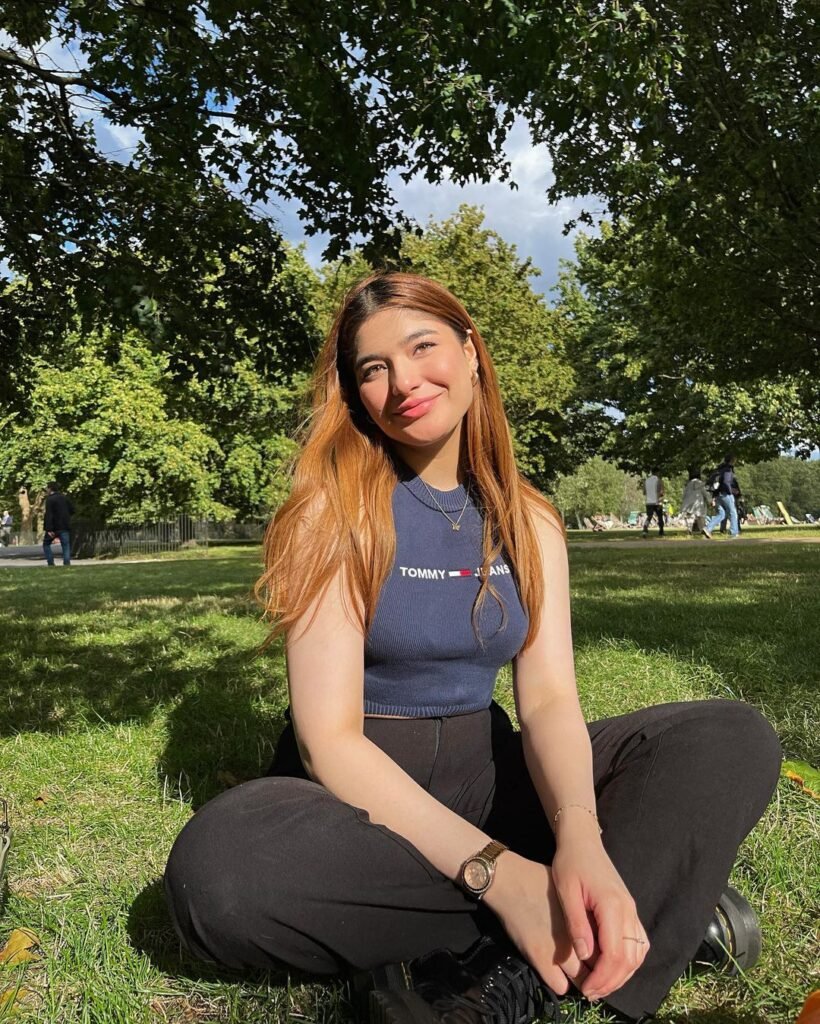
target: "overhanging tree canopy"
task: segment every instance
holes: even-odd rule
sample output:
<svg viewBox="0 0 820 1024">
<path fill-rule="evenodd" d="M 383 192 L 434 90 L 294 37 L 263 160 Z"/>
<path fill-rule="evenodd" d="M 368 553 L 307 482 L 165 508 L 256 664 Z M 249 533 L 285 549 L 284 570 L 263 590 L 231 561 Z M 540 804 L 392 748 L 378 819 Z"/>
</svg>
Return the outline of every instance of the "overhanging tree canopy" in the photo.
<svg viewBox="0 0 820 1024">
<path fill-rule="evenodd" d="M 818 199 L 817 21 L 810 0 L 680 0 L 637 4 L 606 0 L 551 4 L 490 0 L 479 3 L 403 0 L 316 4 L 278 0 L 167 0 L 7 0 L 0 16 L 0 215 L 3 257 L 29 285 L 2 296 L 0 329 L 8 343 L 45 345 L 71 289 L 80 308 L 98 319 L 140 314 L 199 331 L 218 331 L 222 320 L 250 331 L 267 329 L 280 312 L 261 287 L 282 253 L 271 222 L 255 205 L 285 195 L 301 203 L 307 231 L 328 230 L 332 257 L 359 231 L 381 250 L 395 246 L 406 219 L 395 209 L 387 176 L 392 171 L 460 182 L 508 172 L 502 144 L 517 114 L 527 118 L 535 140 L 549 143 L 556 177 L 550 197 L 596 194 L 640 231 L 661 223 L 680 257 L 659 288 L 684 321 L 706 316 L 713 326 L 726 311 L 737 350 L 757 374 L 816 367 Z M 101 149 L 102 124 L 140 132 L 130 161 Z M 241 268 L 230 263 L 235 252 L 248 254 Z M 710 339 L 715 349 L 725 335 L 715 327 Z"/>
</svg>

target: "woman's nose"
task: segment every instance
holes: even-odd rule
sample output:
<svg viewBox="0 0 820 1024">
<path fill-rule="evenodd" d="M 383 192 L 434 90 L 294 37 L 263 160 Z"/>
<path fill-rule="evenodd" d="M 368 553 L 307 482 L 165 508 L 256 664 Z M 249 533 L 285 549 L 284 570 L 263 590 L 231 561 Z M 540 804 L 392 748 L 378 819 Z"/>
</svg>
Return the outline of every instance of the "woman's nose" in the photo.
<svg viewBox="0 0 820 1024">
<path fill-rule="evenodd" d="M 410 392 L 417 387 L 420 379 L 420 375 L 417 369 L 410 364 L 407 364 L 403 363 L 396 364 L 390 372 L 390 386 L 391 392 L 395 395 L 405 394 Z"/>
</svg>

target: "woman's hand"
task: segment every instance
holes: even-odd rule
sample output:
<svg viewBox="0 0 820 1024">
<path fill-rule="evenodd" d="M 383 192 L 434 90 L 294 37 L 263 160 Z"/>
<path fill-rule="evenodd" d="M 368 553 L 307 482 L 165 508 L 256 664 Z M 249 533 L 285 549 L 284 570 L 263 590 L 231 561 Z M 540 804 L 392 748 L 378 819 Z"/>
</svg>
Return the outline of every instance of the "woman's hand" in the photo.
<svg viewBox="0 0 820 1024">
<path fill-rule="evenodd" d="M 512 851 L 505 851 L 497 860 L 495 878 L 484 899 L 499 918 L 512 941 L 549 987 L 559 996 L 568 992 L 569 978 L 579 989 L 588 972 L 574 951 L 550 868 L 520 856 Z"/>
<path fill-rule="evenodd" d="M 638 917 L 635 903 L 597 836 L 589 834 L 562 839 L 552 863 L 552 880 L 562 908 L 568 934 L 577 956 L 590 970 L 579 987 L 588 1000 L 605 997 L 620 988 L 642 964 L 649 950 L 647 935 Z"/>
</svg>

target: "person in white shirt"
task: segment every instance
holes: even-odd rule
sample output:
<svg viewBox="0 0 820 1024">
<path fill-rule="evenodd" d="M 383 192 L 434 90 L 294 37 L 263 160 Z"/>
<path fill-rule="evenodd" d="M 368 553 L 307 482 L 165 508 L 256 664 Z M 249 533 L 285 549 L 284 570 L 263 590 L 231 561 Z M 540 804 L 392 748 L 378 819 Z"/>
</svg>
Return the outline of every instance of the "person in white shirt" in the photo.
<svg viewBox="0 0 820 1024">
<path fill-rule="evenodd" d="M 652 467 L 650 476 L 646 478 L 644 486 L 646 506 L 646 518 L 643 528 L 643 535 L 647 536 L 653 516 L 657 517 L 659 536 L 663 538 L 664 530 L 663 507 L 664 488 L 658 467 Z"/>
<path fill-rule="evenodd" d="M 689 473 L 689 480 L 683 493 L 681 513 L 687 520 L 692 519 L 689 529 L 691 534 L 702 533 L 707 539 L 711 539 L 711 535 L 706 529 L 706 517 L 708 516 L 711 503 L 711 499 L 701 478 L 701 472 L 699 467 L 691 467 Z"/>
</svg>

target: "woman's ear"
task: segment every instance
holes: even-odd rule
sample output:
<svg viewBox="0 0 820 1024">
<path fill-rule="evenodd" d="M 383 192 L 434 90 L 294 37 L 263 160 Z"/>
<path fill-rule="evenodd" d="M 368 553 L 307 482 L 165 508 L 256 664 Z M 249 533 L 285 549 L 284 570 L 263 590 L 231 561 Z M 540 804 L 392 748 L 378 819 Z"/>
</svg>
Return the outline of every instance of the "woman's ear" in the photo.
<svg viewBox="0 0 820 1024">
<path fill-rule="evenodd" d="M 468 329 L 466 333 L 466 340 L 464 344 L 464 352 L 472 371 L 476 371 L 478 368 L 478 358 L 476 349 L 472 339 L 472 331 Z"/>
</svg>

